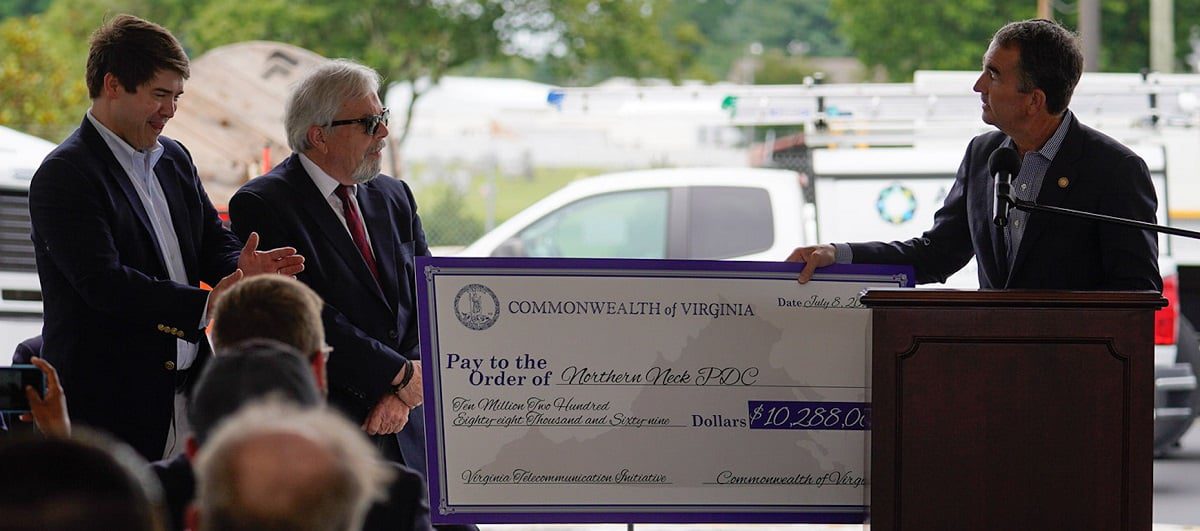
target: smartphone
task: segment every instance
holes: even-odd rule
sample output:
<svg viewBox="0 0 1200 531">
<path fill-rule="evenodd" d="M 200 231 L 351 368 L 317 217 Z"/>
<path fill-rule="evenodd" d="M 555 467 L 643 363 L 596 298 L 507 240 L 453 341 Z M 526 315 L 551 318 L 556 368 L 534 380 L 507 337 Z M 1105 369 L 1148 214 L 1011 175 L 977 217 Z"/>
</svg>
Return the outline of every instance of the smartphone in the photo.
<svg viewBox="0 0 1200 531">
<path fill-rule="evenodd" d="M 24 390 L 26 386 L 33 386 L 41 396 L 45 396 L 45 380 L 44 375 L 40 369 L 33 365 L 14 365 L 0 367 L 0 413 L 21 412 L 26 412 L 30 410 L 30 406 Z"/>
</svg>

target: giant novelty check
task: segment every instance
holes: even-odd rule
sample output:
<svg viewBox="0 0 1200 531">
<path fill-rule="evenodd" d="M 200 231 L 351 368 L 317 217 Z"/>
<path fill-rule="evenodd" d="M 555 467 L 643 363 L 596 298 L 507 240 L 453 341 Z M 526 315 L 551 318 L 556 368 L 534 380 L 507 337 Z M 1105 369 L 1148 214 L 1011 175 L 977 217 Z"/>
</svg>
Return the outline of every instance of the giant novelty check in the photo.
<svg viewBox="0 0 1200 531">
<path fill-rule="evenodd" d="M 847 522 L 863 522 L 867 485 L 866 466 L 870 413 L 867 387 L 869 311 L 857 300 L 865 287 L 910 286 L 911 269 L 840 265 L 824 269 L 812 283 L 796 283 L 797 264 L 698 261 L 418 258 L 418 290 L 431 501 L 434 522 Z"/>
</svg>

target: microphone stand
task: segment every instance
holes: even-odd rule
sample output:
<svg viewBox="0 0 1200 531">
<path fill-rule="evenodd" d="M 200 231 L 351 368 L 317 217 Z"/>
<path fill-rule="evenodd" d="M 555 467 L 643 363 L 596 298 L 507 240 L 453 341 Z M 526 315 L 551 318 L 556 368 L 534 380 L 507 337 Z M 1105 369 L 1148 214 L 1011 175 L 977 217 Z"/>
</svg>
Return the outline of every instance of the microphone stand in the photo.
<svg viewBox="0 0 1200 531">
<path fill-rule="evenodd" d="M 1098 221 L 1112 223 L 1129 227 L 1185 237 L 1200 240 L 1200 232 L 1111 216 L 1052 206 L 1040 205 L 1035 202 L 1016 198 L 1010 194 L 1001 196 L 1009 206 L 1027 212 L 1045 212 Z"/>
</svg>

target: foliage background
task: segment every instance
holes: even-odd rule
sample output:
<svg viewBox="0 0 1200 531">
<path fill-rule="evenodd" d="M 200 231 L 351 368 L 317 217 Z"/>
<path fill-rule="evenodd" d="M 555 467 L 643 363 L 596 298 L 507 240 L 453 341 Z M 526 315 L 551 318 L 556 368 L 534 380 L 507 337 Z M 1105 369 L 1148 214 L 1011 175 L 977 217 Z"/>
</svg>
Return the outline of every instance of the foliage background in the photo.
<svg viewBox="0 0 1200 531">
<path fill-rule="evenodd" d="M 869 67 L 880 67 L 891 80 L 909 80 L 916 69 L 975 70 L 993 32 L 1006 22 L 1035 16 L 1035 0 L 745 0 L 213 0 L 0 0 L 0 124 L 57 142 L 75 128 L 89 103 L 82 78 L 89 34 L 108 17 L 127 12 L 158 22 L 175 33 L 192 58 L 221 45 L 248 40 L 277 40 L 307 48 L 326 56 L 355 58 L 379 70 L 387 83 L 411 83 L 414 96 L 407 113 L 394 108 L 392 129 L 405 138 L 413 104 L 433 84 L 448 74 L 522 78 L 558 85 L 589 85 L 613 77 L 656 78 L 675 83 L 688 79 L 712 82 L 733 79 L 764 84 L 801 82 L 815 71 L 813 58 L 853 57 Z M 532 172 L 526 179 L 509 180 L 486 169 L 472 169 L 466 183 L 452 186 L 444 182 L 415 187 L 432 242 L 467 244 L 486 229 L 483 216 L 496 223 L 577 176 L 597 173 L 599 169 Z M 1148 65 L 1149 0 L 1102 0 L 1102 71 L 1137 71 Z M 1174 0 L 1177 70 L 1185 67 L 1192 32 L 1200 30 L 1200 0 Z M 1071 28 L 1078 18 L 1069 9 L 1056 16 Z M 487 208 L 479 201 L 486 195 L 492 202 Z"/>
<path fill-rule="evenodd" d="M 75 126 L 88 103 L 81 80 L 89 33 L 114 13 L 128 12 L 153 20 L 172 30 L 194 58 L 217 46 L 245 40 L 277 40 L 308 48 L 326 56 L 355 58 L 381 71 L 387 83 L 412 82 L 423 77 L 435 82 L 447 74 L 517 77 L 561 85 L 587 85 L 615 76 L 714 81 L 730 79 L 748 58 L 757 83 L 797 83 L 813 72 L 807 58 L 848 56 L 884 69 L 891 80 L 908 80 L 915 69 L 975 69 L 993 31 L 1005 22 L 1034 16 L 1036 0 L 958 0 L 949 3 L 920 0 L 355 0 L 0 0 L 0 123 L 58 142 Z M 1148 64 L 1149 0 L 1102 0 L 1102 71 L 1138 71 Z M 1200 26 L 1200 1 L 1175 0 L 1177 65 L 1185 67 L 1191 32 Z M 1055 14 L 1069 27 L 1076 25 L 1077 17 L 1070 9 Z"/>
</svg>

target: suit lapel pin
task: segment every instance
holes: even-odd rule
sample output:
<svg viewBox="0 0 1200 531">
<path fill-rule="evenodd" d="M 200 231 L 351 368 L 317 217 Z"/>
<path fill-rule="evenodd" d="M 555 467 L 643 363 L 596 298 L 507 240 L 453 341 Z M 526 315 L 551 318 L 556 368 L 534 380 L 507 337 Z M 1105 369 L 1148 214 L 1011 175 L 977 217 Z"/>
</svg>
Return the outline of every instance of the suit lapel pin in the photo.
<svg viewBox="0 0 1200 531">
<path fill-rule="evenodd" d="M 1068 178 L 1064 177 L 1060 177 L 1057 181 L 1057 184 L 1059 188 L 1063 188 L 1064 189 L 1068 187 L 1069 183 L 1070 182 Z"/>
</svg>

